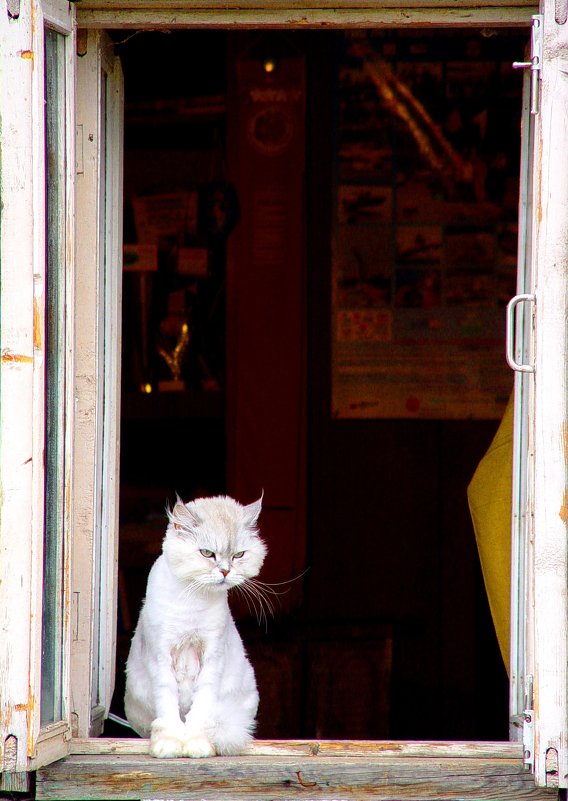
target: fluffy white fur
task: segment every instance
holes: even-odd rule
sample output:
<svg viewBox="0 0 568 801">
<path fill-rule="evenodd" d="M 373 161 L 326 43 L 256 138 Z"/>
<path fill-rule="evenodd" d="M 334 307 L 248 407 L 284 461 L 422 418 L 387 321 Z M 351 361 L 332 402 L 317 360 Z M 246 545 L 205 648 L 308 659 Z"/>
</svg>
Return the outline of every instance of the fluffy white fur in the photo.
<svg viewBox="0 0 568 801">
<path fill-rule="evenodd" d="M 126 717 L 137 733 L 150 739 L 150 753 L 156 757 L 200 757 L 241 753 L 252 738 L 258 702 L 258 694 L 253 669 L 246 655 L 228 606 L 228 590 L 240 586 L 245 594 L 253 593 L 256 582 L 250 581 L 259 573 L 267 548 L 258 533 L 256 525 L 261 509 L 261 500 L 244 507 L 230 497 L 201 498 L 184 505 L 179 499 L 169 517 L 162 553 L 150 571 L 146 595 L 128 657 L 125 702 Z"/>
</svg>

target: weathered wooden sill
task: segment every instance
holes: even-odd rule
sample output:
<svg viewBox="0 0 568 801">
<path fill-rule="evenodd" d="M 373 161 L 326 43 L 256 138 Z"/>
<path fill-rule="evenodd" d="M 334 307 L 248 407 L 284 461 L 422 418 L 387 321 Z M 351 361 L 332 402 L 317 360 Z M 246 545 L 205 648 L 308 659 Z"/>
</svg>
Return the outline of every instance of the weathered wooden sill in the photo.
<svg viewBox="0 0 568 801">
<path fill-rule="evenodd" d="M 533 0 L 417 0 L 338 0 L 191 0 L 82 0 L 77 9 L 78 25 L 83 28 L 130 28 L 153 27 L 181 28 L 188 27 L 254 27 L 319 28 L 425 26 L 430 25 L 529 26 L 532 13 L 538 13 L 538 3 Z"/>
<path fill-rule="evenodd" d="M 166 799 L 198 799 L 202 801 L 240 801 L 246 799 L 269 801 L 289 799 L 349 799 L 381 801 L 480 801 L 484 800 L 515 801 L 557 798 L 557 791 L 536 789 L 532 777 L 523 765 L 521 744 L 516 743 L 404 742 L 256 741 L 244 756 L 193 760 L 189 759 L 158 760 L 147 755 L 148 741 L 123 739 L 73 740 L 71 755 L 37 772 L 36 798 L 63 801 Z"/>
</svg>

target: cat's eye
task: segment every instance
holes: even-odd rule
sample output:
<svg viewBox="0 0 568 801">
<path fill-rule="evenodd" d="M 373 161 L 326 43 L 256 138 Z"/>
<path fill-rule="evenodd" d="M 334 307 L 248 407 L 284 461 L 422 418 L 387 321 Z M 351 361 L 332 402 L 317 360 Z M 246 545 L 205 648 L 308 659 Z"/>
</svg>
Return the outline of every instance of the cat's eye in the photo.
<svg viewBox="0 0 568 801">
<path fill-rule="evenodd" d="M 242 558 L 244 555 L 245 551 L 240 551 L 233 554 L 233 558 L 236 559 Z"/>
<path fill-rule="evenodd" d="M 208 558 L 213 558 L 215 557 L 215 553 L 210 550 L 206 549 L 200 549 L 200 554 L 205 557 Z"/>
</svg>

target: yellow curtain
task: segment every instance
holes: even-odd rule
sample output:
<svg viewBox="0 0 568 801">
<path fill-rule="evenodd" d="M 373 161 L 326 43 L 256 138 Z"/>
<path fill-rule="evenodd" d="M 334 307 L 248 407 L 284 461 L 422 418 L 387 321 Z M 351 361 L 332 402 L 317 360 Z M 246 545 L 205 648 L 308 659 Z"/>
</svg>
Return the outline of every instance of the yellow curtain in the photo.
<svg viewBox="0 0 568 801">
<path fill-rule="evenodd" d="M 513 431 L 513 396 L 511 396 L 501 423 L 489 448 L 479 464 L 468 488 L 468 500 L 488 598 L 501 653 L 506 667 L 509 673 L 511 524 Z"/>
</svg>

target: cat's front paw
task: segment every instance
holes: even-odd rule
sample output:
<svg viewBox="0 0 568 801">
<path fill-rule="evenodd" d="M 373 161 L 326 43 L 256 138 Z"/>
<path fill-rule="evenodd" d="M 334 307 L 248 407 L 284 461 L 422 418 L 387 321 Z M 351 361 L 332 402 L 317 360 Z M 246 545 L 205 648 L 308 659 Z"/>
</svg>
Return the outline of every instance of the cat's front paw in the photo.
<svg viewBox="0 0 568 801">
<path fill-rule="evenodd" d="M 177 726 L 170 724 L 159 718 L 152 722 L 150 741 L 150 753 L 153 757 L 160 758 L 176 758 L 184 755 L 184 731 L 181 723 Z"/>
<path fill-rule="evenodd" d="M 186 737 L 183 744 L 183 756 L 195 758 L 200 758 L 215 756 L 215 749 L 209 739 L 204 735 Z"/>
</svg>

